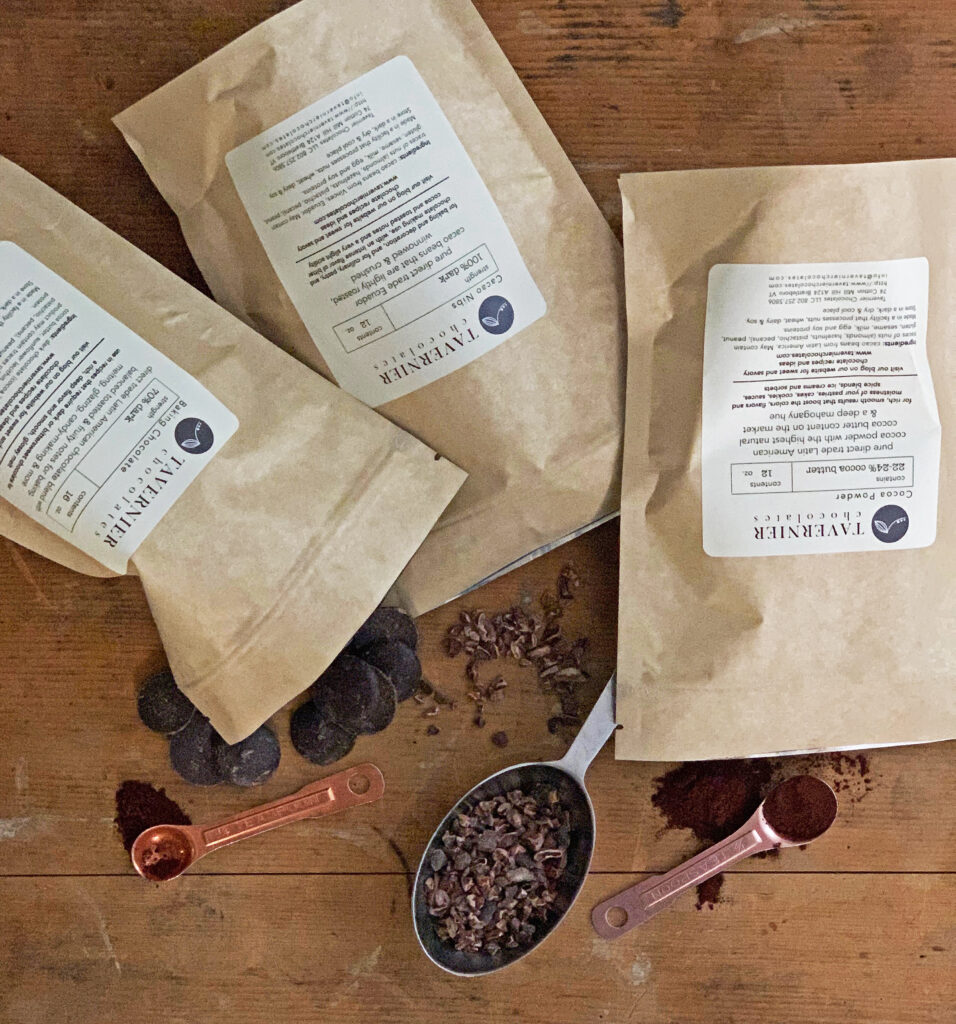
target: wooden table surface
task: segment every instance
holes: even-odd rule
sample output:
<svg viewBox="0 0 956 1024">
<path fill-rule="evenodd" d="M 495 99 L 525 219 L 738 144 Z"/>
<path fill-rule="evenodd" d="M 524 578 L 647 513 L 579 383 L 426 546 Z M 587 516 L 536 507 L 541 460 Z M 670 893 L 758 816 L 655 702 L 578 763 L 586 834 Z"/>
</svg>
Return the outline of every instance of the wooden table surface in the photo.
<svg viewBox="0 0 956 1024">
<path fill-rule="evenodd" d="M 544 728 L 550 705 L 533 682 L 517 678 L 482 732 L 463 706 L 428 720 L 409 702 L 386 733 L 361 740 L 351 759 L 375 759 L 390 787 L 385 801 L 321 823 L 303 823 L 219 853 L 167 888 L 135 878 L 112 825 L 115 788 L 130 777 L 162 785 L 199 822 L 277 797 L 323 774 L 290 751 L 285 712 L 276 721 L 286 749 L 278 774 L 260 791 L 191 789 L 170 772 L 162 741 L 138 724 L 134 696 L 138 681 L 164 659 L 138 582 L 87 580 L 4 541 L 0 546 L 0 1020 L 4 1024 L 149 1022 L 450 1022 L 739 1024 L 956 1022 L 955 744 L 873 751 L 870 788 L 855 784 L 831 833 L 806 851 L 742 864 L 728 876 L 721 903 L 700 911 L 687 896 L 665 915 L 611 945 L 594 937 L 589 907 L 645 873 L 667 869 L 698 846 L 687 832 L 667 830 L 650 800 L 663 765 L 615 762 L 606 748 L 588 776 L 600 832 L 591 876 L 567 922 L 543 949 L 494 979 L 456 980 L 432 968 L 416 949 L 407 903 L 408 874 L 444 808 L 483 774 L 513 761 L 560 756 L 563 743 Z M 621 171 L 731 165 L 855 161 L 952 155 L 956 136 L 956 14 L 951 0 L 521 0 L 479 0 L 478 6 L 613 226 L 620 222 L 616 177 Z M 109 121 L 111 116 L 286 4 L 269 0 L 5 0 L 0 8 L 0 150 L 193 283 L 201 284 L 174 220 Z M 575 561 L 585 581 L 567 617 L 568 632 L 592 637 L 593 699 L 615 656 L 617 526 L 612 523 L 457 603 L 496 609 L 551 586 L 563 563 Z M 461 665 L 440 654 L 440 637 L 458 613 L 451 605 L 422 620 L 425 671 L 443 689 L 462 695 Z M 510 733 L 506 750 L 489 743 L 497 727 Z"/>
</svg>

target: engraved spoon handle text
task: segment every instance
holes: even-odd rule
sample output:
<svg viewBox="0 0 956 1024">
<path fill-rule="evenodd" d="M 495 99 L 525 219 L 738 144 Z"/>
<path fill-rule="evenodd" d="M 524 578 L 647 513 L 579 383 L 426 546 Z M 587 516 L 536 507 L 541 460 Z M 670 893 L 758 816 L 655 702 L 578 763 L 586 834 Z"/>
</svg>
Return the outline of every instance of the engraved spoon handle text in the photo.
<svg viewBox="0 0 956 1024">
<path fill-rule="evenodd" d="M 201 827 L 201 839 L 207 852 L 301 819 L 316 817 L 377 800 L 384 794 L 384 780 L 378 768 L 370 764 L 363 764 L 346 770 L 307 786 L 290 796 L 261 806 L 217 824 Z M 350 779 L 364 777 L 368 782 L 367 791 L 359 793 L 349 788 Z"/>
</svg>

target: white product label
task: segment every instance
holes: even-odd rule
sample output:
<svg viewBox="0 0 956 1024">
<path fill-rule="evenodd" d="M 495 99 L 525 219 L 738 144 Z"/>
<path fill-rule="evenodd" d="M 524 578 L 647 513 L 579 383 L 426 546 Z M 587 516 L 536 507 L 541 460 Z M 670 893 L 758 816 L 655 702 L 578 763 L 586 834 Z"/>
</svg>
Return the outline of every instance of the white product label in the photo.
<svg viewBox="0 0 956 1024">
<path fill-rule="evenodd" d="M 872 262 L 768 265 L 715 265 L 709 277 L 704 350 L 702 450 L 703 544 L 708 555 L 729 557 L 885 550 L 930 546 L 935 540 L 941 431 L 926 351 L 928 264 L 923 257 Z"/>
<path fill-rule="evenodd" d="M 0 496 L 48 529 L 113 571 L 123 573 L 132 554 L 239 425 L 235 416 L 186 372 L 17 245 L 0 241 Z"/>
<path fill-rule="evenodd" d="M 409 393 L 468 364 L 543 316 L 547 308 L 488 190 L 420 74 L 407 57 L 396 57 L 233 150 L 225 157 L 232 179 L 280 280 L 340 386 L 373 407 Z"/>
</svg>

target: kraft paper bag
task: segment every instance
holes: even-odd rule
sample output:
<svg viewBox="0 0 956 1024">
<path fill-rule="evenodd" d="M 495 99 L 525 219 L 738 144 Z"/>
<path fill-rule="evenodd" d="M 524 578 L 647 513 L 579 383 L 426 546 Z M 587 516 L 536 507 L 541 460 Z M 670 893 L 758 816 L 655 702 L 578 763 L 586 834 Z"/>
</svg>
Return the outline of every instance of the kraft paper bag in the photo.
<svg viewBox="0 0 956 1024">
<path fill-rule="evenodd" d="M 20 168 L 0 158 L 0 495 L 0 534 L 77 571 L 100 577 L 126 572 L 139 575 L 178 683 L 227 741 L 237 742 L 316 679 L 371 613 L 460 485 L 465 474 L 406 433 L 291 359 L 223 310 Z"/>
<path fill-rule="evenodd" d="M 628 397 L 622 511 L 617 757 L 634 759 L 699 759 L 933 741 L 956 736 L 956 493 L 954 376 L 956 160 L 930 160 L 866 165 L 756 168 L 635 174 L 622 176 L 629 341 Z"/>
<path fill-rule="evenodd" d="M 523 558 L 566 539 L 618 511 L 623 406 L 624 326 L 619 245 L 548 127 L 471 3 L 466 0 L 307 0 L 275 16 L 116 117 L 116 123 L 181 222 L 187 242 L 217 301 L 269 338 L 466 469 L 470 477 L 398 582 L 394 597 L 416 615 L 441 604 Z"/>
</svg>

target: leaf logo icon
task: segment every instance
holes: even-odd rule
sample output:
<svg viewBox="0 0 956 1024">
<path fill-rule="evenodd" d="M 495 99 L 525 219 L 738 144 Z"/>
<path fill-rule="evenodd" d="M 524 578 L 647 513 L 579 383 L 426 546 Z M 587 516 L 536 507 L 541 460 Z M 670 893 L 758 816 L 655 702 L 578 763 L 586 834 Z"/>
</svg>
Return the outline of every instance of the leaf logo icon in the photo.
<svg viewBox="0 0 956 1024">
<path fill-rule="evenodd" d="M 200 432 L 203 425 L 202 422 L 197 420 L 194 424 L 193 436 L 184 438 L 178 442 L 183 449 L 188 450 L 192 450 L 203 449 L 203 442 L 200 438 Z"/>
<path fill-rule="evenodd" d="M 499 306 L 494 316 L 486 316 L 481 318 L 484 325 L 488 327 L 496 327 L 500 326 L 500 315 L 508 309 L 508 302 L 502 302 Z"/>
<path fill-rule="evenodd" d="M 874 520 L 873 524 L 875 529 L 879 532 L 885 535 L 889 533 L 890 528 L 887 524 L 880 520 Z"/>
<path fill-rule="evenodd" d="M 191 450 L 201 446 L 201 442 L 199 439 L 200 423 L 196 422 L 194 429 L 194 434 L 193 438 L 187 438 L 182 443 L 182 448 Z"/>
</svg>

